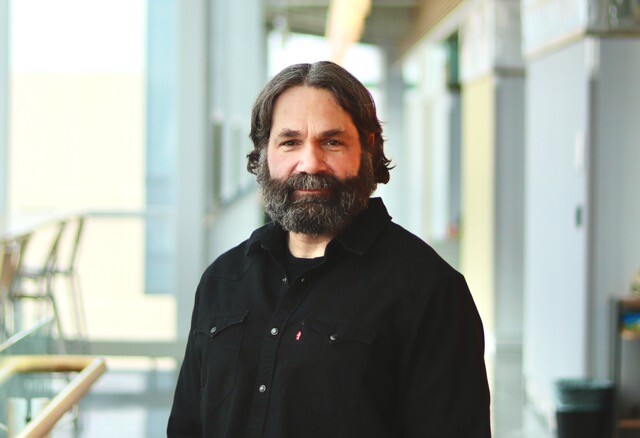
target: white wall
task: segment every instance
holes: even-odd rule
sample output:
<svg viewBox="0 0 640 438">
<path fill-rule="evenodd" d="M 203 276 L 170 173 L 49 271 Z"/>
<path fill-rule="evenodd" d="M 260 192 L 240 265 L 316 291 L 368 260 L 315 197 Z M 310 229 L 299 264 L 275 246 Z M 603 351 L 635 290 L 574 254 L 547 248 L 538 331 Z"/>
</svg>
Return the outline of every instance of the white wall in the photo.
<svg viewBox="0 0 640 438">
<path fill-rule="evenodd" d="M 244 156 L 252 149 L 248 138 L 251 105 L 266 81 L 266 47 L 262 17 L 262 2 L 258 0 L 238 2 L 210 2 L 203 0 L 180 2 L 180 98 L 178 220 L 178 235 L 177 258 L 178 262 L 177 287 L 178 337 L 187 336 L 196 285 L 204 269 L 215 257 L 246 239 L 262 220 L 261 210 L 250 175 L 245 175 L 246 162 Z M 215 171 L 222 171 L 223 186 L 229 189 L 227 202 L 222 206 L 213 202 L 213 188 L 211 174 Z M 221 123 L 223 148 L 222 163 L 214 163 L 212 128 L 214 122 Z"/>
<path fill-rule="evenodd" d="M 408 159 L 405 155 L 407 150 L 407 146 L 404 140 L 406 134 L 404 117 L 405 97 L 405 84 L 402 74 L 401 65 L 390 65 L 388 61 L 392 53 L 393 48 L 387 48 L 386 57 L 384 64 L 382 88 L 384 95 L 385 110 L 386 114 L 382 122 L 383 134 L 385 141 L 385 155 L 392 160 L 392 166 L 396 167 L 390 171 L 390 183 L 379 185 L 374 196 L 381 196 L 393 220 L 402 225 L 407 227 L 407 209 L 411 207 L 407 201 L 406 192 L 406 181 L 408 177 L 406 166 Z"/>
<path fill-rule="evenodd" d="M 252 231 L 262 225 L 263 216 L 260 197 L 257 191 L 252 191 L 239 199 L 231 205 L 226 208 L 223 213 L 216 217 L 209 229 L 207 240 L 210 243 L 208 257 L 211 262 L 217 257 L 228 250 L 236 246 L 243 241 L 249 238 Z"/>
<path fill-rule="evenodd" d="M 404 91 L 404 114 L 397 110 L 400 104 L 396 104 L 395 118 L 400 118 L 404 115 L 404 141 L 400 142 L 396 139 L 390 139 L 389 154 L 397 167 L 391 174 L 392 181 L 388 189 L 384 188 L 380 193 L 395 196 L 388 202 L 390 212 L 399 223 L 431 244 L 443 248 L 452 242 L 447 232 L 450 221 L 451 202 L 458 198 L 451 193 L 461 187 L 450 185 L 453 174 L 452 160 L 459 158 L 451 152 L 453 142 L 458 140 L 460 125 L 454 114 L 460 105 L 460 96 L 446 88 L 446 51 L 441 43 L 420 45 L 404 63 L 409 88 Z M 455 248 L 442 255 L 450 259 L 457 259 Z M 402 91 L 398 89 L 401 84 L 399 78 L 395 92 Z"/>
<path fill-rule="evenodd" d="M 549 406 L 552 381 L 560 377 L 609 377 L 611 323 L 610 304 L 612 298 L 627 295 L 631 280 L 640 263 L 640 205 L 637 193 L 640 177 L 637 166 L 640 160 L 640 126 L 636 121 L 640 110 L 640 89 L 637 85 L 637 73 L 640 69 L 640 40 L 618 38 L 588 38 L 551 52 L 529 63 L 527 78 L 527 111 L 525 289 L 524 369 L 529 398 L 542 410 Z M 582 206 L 583 223 L 577 224 L 576 210 Z"/>
<path fill-rule="evenodd" d="M 423 178 L 423 173 L 426 167 L 424 163 L 425 148 L 424 143 L 425 132 L 427 129 L 425 119 L 424 100 L 418 90 L 409 90 L 405 95 L 405 134 L 406 142 L 400 154 L 394 154 L 396 167 L 393 171 L 395 180 L 389 188 L 394 188 L 394 194 L 398 195 L 402 203 L 391 210 L 391 215 L 407 229 L 417 235 L 422 235 L 422 212 L 425 201 Z"/>
<path fill-rule="evenodd" d="M 522 342 L 523 289 L 524 219 L 524 97 L 525 80 L 523 76 L 497 77 L 495 88 L 496 97 L 495 158 L 496 162 L 495 169 L 495 258 L 494 273 L 495 295 L 495 321 L 496 339 L 498 344 L 520 346 Z"/>
<path fill-rule="evenodd" d="M 555 378 L 583 376 L 587 373 L 586 365 L 587 343 L 586 332 L 588 299 L 586 289 L 586 227 L 576 225 L 576 209 L 586 204 L 587 177 L 585 168 L 576 163 L 576 142 L 580 143 L 588 128 L 588 71 L 589 47 L 583 40 L 528 62 L 526 92 L 525 219 L 524 308 L 524 337 L 523 366 L 528 394 L 539 407 L 548 409 L 551 398 L 551 383 Z"/>
<path fill-rule="evenodd" d="M 253 176 L 246 171 L 246 156 L 253 147 L 249 138 L 251 108 L 256 97 L 267 81 L 266 68 L 266 38 L 262 15 L 262 2 L 257 0 L 238 2 L 211 2 L 210 17 L 210 33 L 211 56 L 209 62 L 210 87 L 209 116 L 209 127 L 215 120 L 222 125 L 222 158 L 221 168 L 225 195 L 231 198 L 221 209 L 213 204 L 208 211 L 207 261 L 211 262 L 215 257 L 248 238 L 251 232 L 262 223 L 262 211 Z M 209 138 L 208 147 L 212 147 L 212 139 Z M 210 173 L 214 170 L 207 167 L 206 172 Z"/>
<path fill-rule="evenodd" d="M 593 234 L 591 250 L 589 283 L 593 299 L 592 307 L 589 315 L 589 336 L 593 341 L 590 357 L 591 371 L 595 376 L 608 377 L 609 341 L 610 337 L 609 306 L 611 297 L 627 295 L 633 275 L 640 267 L 640 124 L 638 120 L 640 113 L 640 87 L 638 83 L 640 68 L 640 39 L 609 38 L 599 40 L 599 60 L 593 105 L 594 121 L 592 168 L 593 174 L 591 204 L 592 219 L 590 225 Z M 636 371 L 636 382 L 640 378 Z"/>
</svg>

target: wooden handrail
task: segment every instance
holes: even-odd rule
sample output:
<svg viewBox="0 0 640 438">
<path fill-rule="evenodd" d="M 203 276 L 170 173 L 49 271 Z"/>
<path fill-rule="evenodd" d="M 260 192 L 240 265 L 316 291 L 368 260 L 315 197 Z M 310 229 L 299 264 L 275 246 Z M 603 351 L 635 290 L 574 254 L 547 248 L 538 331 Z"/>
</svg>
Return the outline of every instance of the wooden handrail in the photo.
<svg viewBox="0 0 640 438">
<path fill-rule="evenodd" d="M 48 372 L 79 372 L 47 405 L 38 415 L 29 422 L 15 438 L 39 438 L 49 433 L 64 414 L 72 408 L 88 391 L 93 384 L 106 370 L 105 359 L 86 356 L 75 356 L 57 355 L 33 356 L 15 356 L 4 358 L 0 367 L 0 382 L 17 373 Z"/>
</svg>

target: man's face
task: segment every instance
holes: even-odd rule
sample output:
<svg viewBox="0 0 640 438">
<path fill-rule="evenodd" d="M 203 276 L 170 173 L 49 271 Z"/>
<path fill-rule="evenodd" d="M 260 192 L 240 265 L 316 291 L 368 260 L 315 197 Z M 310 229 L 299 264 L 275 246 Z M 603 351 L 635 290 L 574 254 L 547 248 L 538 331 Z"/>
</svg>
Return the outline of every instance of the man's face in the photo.
<svg viewBox="0 0 640 438">
<path fill-rule="evenodd" d="M 258 170 L 258 181 L 262 184 L 266 212 L 286 230 L 306 234 L 321 234 L 338 232 L 366 207 L 367 201 L 375 186 L 369 154 L 363 153 L 358 132 L 349 114 L 342 109 L 329 91 L 308 87 L 299 86 L 288 89 L 280 95 L 275 104 L 269 141 Z"/>
<path fill-rule="evenodd" d="M 308 87 L 295 87 L 287 90 L 277 99 L 274 109 L 273 119 L 267 152 L 267 159 L 270 173 L 272 178 L 283 180 L 293 175 L 303 173 L 315 175 L 331 175 L 343 181 L 347 178 L 356 176 L 360 165 L 361 149 L 358 132 L 349 115 L 338 104 L 329 91 Z M 317 195 L 321 197 L 323 193 L 296 191 L 293 196 Z"/>
</svg>

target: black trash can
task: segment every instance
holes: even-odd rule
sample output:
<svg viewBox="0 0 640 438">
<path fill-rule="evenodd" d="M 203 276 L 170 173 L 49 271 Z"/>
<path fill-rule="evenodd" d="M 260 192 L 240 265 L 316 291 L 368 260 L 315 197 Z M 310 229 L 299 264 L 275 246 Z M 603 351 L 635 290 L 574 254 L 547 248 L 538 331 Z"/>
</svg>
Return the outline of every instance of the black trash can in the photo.
<svg viewBox="0 0 640 438">
<path fill-rule="evenodd" d="M 612 438 L 612 423 L 613 385 L 610 381 L 589 379 L 560 379 L 555 382 L 557 438 Z"/>
</svg>

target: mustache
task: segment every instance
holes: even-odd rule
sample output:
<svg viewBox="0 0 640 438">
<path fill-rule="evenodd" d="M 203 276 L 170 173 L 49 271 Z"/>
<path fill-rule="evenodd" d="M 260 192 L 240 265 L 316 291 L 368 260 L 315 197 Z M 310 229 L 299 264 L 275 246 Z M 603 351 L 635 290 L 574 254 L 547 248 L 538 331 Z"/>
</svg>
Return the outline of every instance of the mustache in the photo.
<svg viewBox="0 0 640 438">
<path fill-rule="evenodd" d="M 285 186 L 290 194 L 295 190 L 317 190 L 334 189 L 340 185 L 340 181 L 336 177 L 329 175 L 319 175 L 303 173 L 293 175 L 286 179 Z"/>
</svg>

